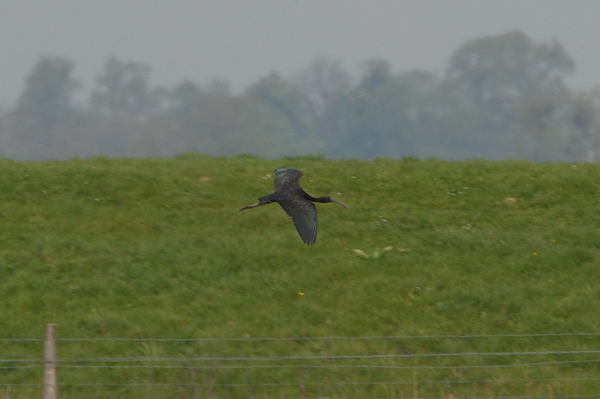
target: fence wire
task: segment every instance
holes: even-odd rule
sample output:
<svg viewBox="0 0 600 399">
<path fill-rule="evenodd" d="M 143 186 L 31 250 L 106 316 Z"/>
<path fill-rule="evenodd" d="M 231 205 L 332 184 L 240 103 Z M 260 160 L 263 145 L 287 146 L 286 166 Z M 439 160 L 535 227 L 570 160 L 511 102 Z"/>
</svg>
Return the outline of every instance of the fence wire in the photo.
<svg viewBox="0 0 600 399">
<path fill-rule="evenodd" d="M 484 398 L 583 398 L 600 397 L 600 333 L 538 334 L 382 336 L 363 337 L 203 338 L 166 339 L 158 338 L 62 338 L 57 340 L 59 388 L 61 398 L 145 397 L 158 398 L 269 398 L 296 397 L 335 398 L 448 398 L 453 397 Z M 0 339 L 0 398 L 35 396 L 41 389 L 43 366 L 43 339 Z"/>
</svg>

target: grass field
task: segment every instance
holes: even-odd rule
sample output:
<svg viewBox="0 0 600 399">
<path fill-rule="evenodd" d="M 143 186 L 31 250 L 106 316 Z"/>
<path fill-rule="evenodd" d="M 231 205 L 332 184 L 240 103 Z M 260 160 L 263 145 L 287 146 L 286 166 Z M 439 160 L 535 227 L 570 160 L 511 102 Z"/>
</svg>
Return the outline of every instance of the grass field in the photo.
<svg viewBox="0 0 600 399">
<path fill-rule="evenodd" d="M 523 162 L 408 160 L 336 161 L 314 157 L 268 160 L 244 156 L 225 158 L 185 155 L 172 159 L 93 159 L 35 163 L 0 160 L 0 338 L 42 338 L 45 323 L 56 323 L 59 338 L 188 338 L 299 337 L 600 332 L 600 185 L 600 164 L 537 164 Z M 303 186 L 313 196 L 329 195 L 348 204 L 352 211 L 333 204 L 318 204 L 320 228 L 316 245 L 304 246 L 287 215 L 275 204 L 240 212 L 239 208 L 273 191 L 273 169 L 283 165 L 304 171 Z M 480 348 L 476 342 L 460 343 L 466 350 L 523 351 L 563 349 L 560 341 L 539 343 L 530 338 L 508 348 L 502 339 L 490 347 Z M 85 356 L 141 356 L 148 348 L 106 345 Z M 1 344 L 0 358 L 41 357 L 26 346 Z M 410 352 L 453 351 L 452 343 L 411 342 Z M 0 383 L 20 383 L 23 375 L 6 367 L 0 370 Z M 564 369 L 564 375 L 596 375 L 595 364 Z M 554 394 L 574 392 L 577 381 L 553 385 Z M 577 349 L 598 350 L 598 339 L 581 344 Z M 121 393 L 106 393 L 106 397 L 163 397 Z M 77 345 L 73 345 L 62 356 L 77 357 Z M 314 345 L 304 351 L 316 355 L 324 349 Z M 487 391 L 481 387 L 482 396 L 501 395 L 503 391 Z M 285 356 L 287 348 L 274 346 L 272 352 Z M 27 397 L 14 389 L 4 397 Z M 97 393 L 78 392 L 78 397 L 98 397 Z M 370 397 L 356 392 L 339 397 Z M 266 349 L 251 349 L 259 354 L 270 355 Z"/>
</svg>

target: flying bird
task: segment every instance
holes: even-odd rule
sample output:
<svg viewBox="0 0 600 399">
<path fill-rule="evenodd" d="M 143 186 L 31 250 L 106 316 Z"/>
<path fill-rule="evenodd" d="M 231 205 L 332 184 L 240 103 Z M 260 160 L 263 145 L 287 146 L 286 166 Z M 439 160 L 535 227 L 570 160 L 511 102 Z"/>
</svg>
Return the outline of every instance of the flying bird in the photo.
<svg viewBox="0 0 600 399">
<path fill-rule="evenodd" d="M 275 170 L 274 189 L 274 193 L 266 196 L 260 197 L 258 204 L 244 206 L 240 211 L 272 203 L 277 202 L 292 219 L 299 234 L 304 243 L 310 245 L 316 243 L 318 225 L 317 210 L 314 202 L 325 203 L 337 203 L 351 210 L 347 205 L 328 196 L 324 196 L 316 198 L 311 196 L 302 189 L 299 182 L 300 178 L 303 176 L 303 172 L 290 168 L 282 167 Z"/>
</svg>

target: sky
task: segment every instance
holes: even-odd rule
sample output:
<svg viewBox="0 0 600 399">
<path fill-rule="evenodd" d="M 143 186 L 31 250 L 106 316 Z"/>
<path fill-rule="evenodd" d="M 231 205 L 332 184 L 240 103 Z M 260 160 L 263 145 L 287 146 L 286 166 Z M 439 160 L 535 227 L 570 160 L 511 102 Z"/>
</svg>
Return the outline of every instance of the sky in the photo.
<svg viewBox="0 0 600 399">
<path fill-rule="evenodd" d="M 101 70 L 108 57 L 114 56 L 123 61 L 143 62 L 151 65 L 151 84 L 171 87 L 187 79 L 204 86 L 214 79 L 230 81 L 234 91 L 240 91 L 275 70 L 286 78 L 305 68 L 318 56 L 339 60 L 347 71 L 357 75 L 363 62 L 376 58 L 389 61 L 394 72 L 422 69 L 442 73 L 451 54 L 470 39 L 520 30 L 540 44 L 558 40 L 575 61 L 576 73 L 566 81 L 574 89 L 590 90 L 600 84 L 600 1 L 596 0 L 418 0 L 210 0 L 0 0 L 0 108 L 11 108 L 24 87 L 24 79 L 43 55 L 62 56 L 74 62 L 73 76 L 81 82 L 81 97 L 95 87 L 95 77 Z"/>
</svg>

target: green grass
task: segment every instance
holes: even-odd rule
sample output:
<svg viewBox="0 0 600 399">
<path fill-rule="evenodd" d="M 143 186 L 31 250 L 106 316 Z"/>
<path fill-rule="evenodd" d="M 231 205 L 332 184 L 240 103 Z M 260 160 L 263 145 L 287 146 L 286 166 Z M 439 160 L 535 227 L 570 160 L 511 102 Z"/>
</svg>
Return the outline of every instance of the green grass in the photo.
<svg viewBox="0 0 600 399">
<path fill-rule="evenodd" d="M 186 155 L 171 159 L 94 159 L 36 163 L 0 160 L 0 338 L 42 338 L 45 323 L 56 323 L 58 338 L 195 338 L 286 337 L 559 333 L 600 331 L 600 184 L 600 164 L 535 164 L 528 162 L 406 160 L 334 161 L 315 157 L 269 160 L 248 157 L 220 158 Z M 224 343 L 162 345 L 150 343 L 63 344 L 62 357 L 182 356 L 205 354 L 280 355 L 389 351 L 401 344 L 413 353 L 467 351 L 597 350 L 599 340 L 573 341 L 577 348 L 566 347 L 570 340 L 533 339 L 482 341 L 432 340 L 382 343 L 373 350 L 358 341 L 341 344 L 309 343 L 295 347 L 282 344 L 227 347 Z M 333 204 L 318 205 L 320 228 L 317 244 L 304 246 L 286 214 L 276 204 L 240 212 L 238 208 L 272 192 L 273 169 L 283 165 L 303 170 L 303 187 L 314 196 L 329 195 L 350 205 L 352 212 Z M 0 358 L 40 357 L 39 345 L 0 343 Z M 357 393 L 356 388 L 315 394 L 336 397 L 414 395 L 412 385 L 395 391 Z M 118 392 L 77 391 L 73 397 L 162 397 L 158 390 L 151 394 L 133 389 Z M 531 392 L 575 393 L 577 382 L 532 384 Z M 594 375 L 596 364 L 550 371 L 551 378 Z M 0 370 L 0 383 L 36 382 L 13 370 Z M 468 391 L 476 396 L 505 395 L 512 388 L 487 386 Z M 369 253 L 390 246 L 394 248 L 370 259 L 358 255 L 353 248 Z M 59 373 L 65 381 L 96 377 L 79 370 L 79 378 Z M 296 381 L 298 373 L 276 377 L 284 381 Z M 15 387 L 11 396 L 0 390 L 0 397 L 20 397 Z M 428 396 L 448 396 L 448 391 L 435 391 Z M 230 397 L 255 395 L 231 391 Z M 522 369 L 511 376 L 524 379 Z M 171 380 L 192 377 L 171 375 Z M 24 387 L 21 396 L 30 397 Z"/>
</svg>

